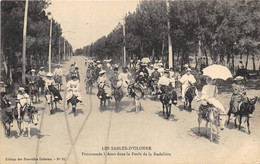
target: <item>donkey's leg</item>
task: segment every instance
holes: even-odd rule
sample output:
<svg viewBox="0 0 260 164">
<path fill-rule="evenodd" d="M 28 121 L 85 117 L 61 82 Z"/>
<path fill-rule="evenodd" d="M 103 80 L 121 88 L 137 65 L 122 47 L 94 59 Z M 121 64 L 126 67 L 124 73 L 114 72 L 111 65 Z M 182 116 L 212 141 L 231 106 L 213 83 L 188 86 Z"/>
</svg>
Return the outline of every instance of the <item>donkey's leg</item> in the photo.
<svg viewBox="0 0 260 164">
<path fill-rule="evenodd" d="M 25 126 L 25 121 L 22 122 L 23 126 L 23 133 L 25 133 L 25 129 L 26 131 Z"/>
<path fill-rule="evenodd" d="M 201 120 L 201 115 L 198 115 L 198 133 L 200 133 L 200 126 L 202 119 Z"/>
<path fill-rule="evenodd" d="M 31 138 L 31 133 L 30 135 L 31 126 L 30 128 L 31 123 L 29 121 L 28 123 L 28 128 L 27 126 L 28 130 L 28 137 Z"/>
<path fill-rule="evenodd" d="M 229 111 L 227 115 L 228 115 L 228 117 L 227 126 L 229 124 L 231 113 L 229 108 Z"/>
<path fill-rule="evenodd" d="M 239 116 L 234 116 L 235 118 L 235 126 L 237 129 L 237 120 Z"/>
<path fill-rule="evenodd" d="M 166 108 L 166 114 L 168 120 L 169 117 L 169 105 L 167 103 Z"/>
<path fill-rule="evenodd" d="M 140 111 L 140 102 L 139 101 L 141 100 L 135 99 L 136 103 L 136 113 L 139 113 Z"/>
<path fill-rule="evenodd" d="M 240 115 L 239 118 L 239 129 L 237 130 L 241 130 L 241 125 L 242 119 L 242 115 Z"/>
<path fill-rule="evenodd" d="M 162 103 L 163 111 L 163 115 L 165 115 L 164 108 L 164 103 Z"/>
<path fill-rule="evenodd" d="M 22 132 L 21 126 L 21 122 L 17 120 L 17 124 L 18 128 L 17 130 L 17 134 L 19 137 Z"/>
<path fill-rule="evenodd" d="M 213 129 L 212 124 L 214 123 L 210 122 L 210 143 L 212 140 L 213 132 L 212 127 Z"/>
<path fill-rule="evenodd" d="M 208 121 L 206 121 L 206 126 L 205 124 L 206 128 L 206 135 L 208 135 L 207 131 L 208 129 Z"/>
<path fill-rule="evenodd" d="M 249 126 L 250 126 L 249 121 L 249 115 L 247 115 L 247 121 L 248 133 L 249 135 L 251 132 Z"/>
</svg>

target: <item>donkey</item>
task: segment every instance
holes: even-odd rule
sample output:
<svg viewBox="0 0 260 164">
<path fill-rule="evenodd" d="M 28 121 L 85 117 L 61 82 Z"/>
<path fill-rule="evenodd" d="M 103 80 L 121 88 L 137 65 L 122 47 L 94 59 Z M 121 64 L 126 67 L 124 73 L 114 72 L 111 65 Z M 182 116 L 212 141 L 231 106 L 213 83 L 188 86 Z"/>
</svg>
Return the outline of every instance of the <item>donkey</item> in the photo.
<svg viewBox="0 0 260 164">
<path fill-rule="evenodd" d="M 98 87 L 98 91 L 97 96 L 100 100 L 100 107 L 103 108 L 101 109 L 106 108 L 106 103 L 107 99 L 109 101 L 113 98 L 111 97 L 107 97 L 107 94 L 105 92 L 104 85 L 102 86 L 99 85 Z"/>
<path fill-rule="evenodd" d="M 235 112 L 231 109 L 233 109 L 232 103 L 230 101 L 230 108 L 228 112 L 228 119 L 227 124 L 229 124 L 231 114 L 235 114 L 233 115 L 237 118 L 235 118 L 235 127 L 237 127 L 237 125 L 236 121 L 239 116 L 239 129 L 237 130 L 241 130 L 241 127 L 242 117 L 246 117 L 247 124 L 248 130 L 248 134 L 252 133 L 251 132 L 249 126 L 250 126 L 249 121 L 249 114 L 252 114 L 254 112 L 255 108 L 255 104 L 257 101 L 257 97 L 256 97 L 252 99 L 247 98 L 247 101 L 246 102 L 242 102 L 238 111 Z"/>
<path fill-rule="evenodd" d="M 123 87 L 121 86 L 119 87 L 113 87 L 114 90 L 112 95 L 114 96 L 116 105 L 116 110 L 118 110 L 118 108 L 122 98 L 123 98 L 124 95 L 121 87 Z"/>
<path fill-rule="evenodd" d="M 192 84 L 190 82 L 190 86 L 188 87 L 186 92 L 185 95 L 185 96 L 184 108 L 185 110 L 187 105 L 190 112 L 191 110 L 191 104 L 193 100 L 196 95 L 196 87 Z"/>
<path fill-rule="evenodd" d="M 165 115 L 164 109 L 166 109 L 166 113 L 167 119 L 170 117 L 171 111 L 171 106 L 172 104 L 176 105 L 177 103 L 177 94 L 174 89 L 171 85 L 167 86 L 164 87 L 166 87 L 165 92 L 161 93 L 160 100 L 162 104 L 163 108 L 163 115 Z"/>
<path fill-rule="evenodd" d="M 128 87 L 128 91 L 130 96 L 133 98 L 134 98 L 135 103 L 136 113 L 140 112 L 141 108 L 141 100 L 144 96 L 144 94 L 143 90 L 142 90 L 140 85 L 136 84 L 130 84 Z"/>
<path fill-rule="evenodd" d="M 37 86 L 37 82 L 31 82 L 31 84 L 30 82 L 28 86 L 29 90 L 29 93 L 31 97 L 31 101 L 34 102 L 39 102 L 40 101 L 39 98 L 39 93 L 40 95 L 39 91 L 39 87 Z M 34 99 L 35 96 L 35 101 Z"/>
<path fill-rule="evenodd" d="M 208 103 L 206 104 L 208 105 L 203 105 L 201 104 L 198 111 L 198 131 L 200 134 L 200 125 L 203 119 L 204 120 L 206 121 L 206 128 L 208 128 L 208 123 L 210 123 L 210 142 L 212 141 L 213 135 L 213 124 L 216 127 L 217 131 L 217 136 L 219 133 L 219 128 L 220 126 L 220 130 L 224 130 L 224 126 L 226 119 L 226 113 L 222 113 L 219 109 Z"/>
<path fill-rule="evenodd" d="M 20 114 L 21 118 L 21 121 L 18 120 L 18 113 L 17 108 L 16 106 L 13 110 L 13 114 L 15 118 L 17 121 L 17 123 L 19 131 L 17 132 L 19 137 L 24 131 L 25 133 L 25 124 L 27 124 L 28 131 L 28 135 L 29 139 L 31 136 L 30 132 L 31 126 L 31 124 L 34 124 L 36 126 L 38 123 L 38 112 L 37 108 L 28 104 L 26 104 L 23 106 L 24 110 L 21 110 Z M 21 129 L 21 125 L 23 121 L 23 130 Z"/>
</svg>

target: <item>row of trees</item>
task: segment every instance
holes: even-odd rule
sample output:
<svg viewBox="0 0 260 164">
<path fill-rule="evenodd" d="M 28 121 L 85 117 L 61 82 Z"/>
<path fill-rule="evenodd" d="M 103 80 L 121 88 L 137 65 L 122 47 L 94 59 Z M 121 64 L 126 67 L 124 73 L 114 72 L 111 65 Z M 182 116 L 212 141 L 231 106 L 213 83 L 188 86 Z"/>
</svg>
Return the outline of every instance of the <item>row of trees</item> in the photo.
<svg viewBox="0 0 260 164">
<path fill-rule="evenodd" d="M 167 22 L 168 18 L 170 22 L 170 33 L 172 40 L 174 59 L 174 64 L 182 65 L 188 62 L 190 56 L 196 56 L 201 52 L 202 56 L 206 56 L 206 64 L 208 63 L 207 57 L 211 57 L 214 63 L 223 63 L 231 65 L 234 69 L 234 58 L 246 58 L 246 66 L 251 55 L 253 62 L 253 67 L 255 70 L 255 55 L 259 54 L 260 28 L 260 0 L 244 1 L 223 1 L 219 0 L 209 1 L 170 1 L 170 11 L 167 13 L 165 1 L 156 1 L 142 0 L 134 13 L 128 13 L 125 19 L 126 37 L 126 47 L 128 59 L 147 57 L 154 59 L 160 59 L 167 61 L 168 53 Z M 92 44 L 84 47 L 81 51 L 90 56 L 95 56 L 100 59 L 109 58 L 116 60 L 122 61 L 123 47 L 123 38 L 122 25 L 119 23 L 115 29 L 107 36 L 102 37 Z M 200 58 L 195 58 L 197 63 Z"/>
<path fill-rule="evenodd" d="M 25 6 L 25 1 L 1 1 L 1 47 L 2 63 L 0 63 L 4 65 L 5 78 L 9 78 L 12 72 L 22 72 L 22 55 L 23 33 L 24 18 Z M 50 3 L 44 0 L 39 0 L 37 1 L 29 1 L 28 8 L 27 28 L 26 55 L 26 69 L 31 70 L 32 68 L 37 69 L 41 66 L 47 66 L 49 50 L 50 30 L 50 21 L 45 10 Z M 64 39 L 62 36 L 62 32 L 61 25 L 53 19 L 52 28 L 52 61 L 56 61 L 60 59 L 64 59 Z M 65 40 L 66 51 L 72 51 L 72 46 Z"/>
</svg>

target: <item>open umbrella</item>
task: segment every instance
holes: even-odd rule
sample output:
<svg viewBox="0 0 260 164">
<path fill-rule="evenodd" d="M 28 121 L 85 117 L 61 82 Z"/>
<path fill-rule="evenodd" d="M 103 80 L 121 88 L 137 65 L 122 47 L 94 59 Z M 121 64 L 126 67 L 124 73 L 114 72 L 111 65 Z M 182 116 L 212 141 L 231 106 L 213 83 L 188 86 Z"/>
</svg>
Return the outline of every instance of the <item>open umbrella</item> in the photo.
<svg viewBox="0 0 260 164">
<path fill-rule="evenodd" d="M 213 64 L 215 65 L 211 65 L 207 67 L 202 70 L 203 71 L 203 75 L 211 77 L 213 79 L 220 79 L 227 80 L 227 79 L 232 77 L 232 75 L 230 71 L 227 67 L 221 65 L 217 65 Z"/>
<path fill-rule="evenodd" d="M 151 62 L 149 58 L 145 57 L 147 58 L 144 58 L 140 61 L 143 63 L 150 63 Z"/>
</svg>

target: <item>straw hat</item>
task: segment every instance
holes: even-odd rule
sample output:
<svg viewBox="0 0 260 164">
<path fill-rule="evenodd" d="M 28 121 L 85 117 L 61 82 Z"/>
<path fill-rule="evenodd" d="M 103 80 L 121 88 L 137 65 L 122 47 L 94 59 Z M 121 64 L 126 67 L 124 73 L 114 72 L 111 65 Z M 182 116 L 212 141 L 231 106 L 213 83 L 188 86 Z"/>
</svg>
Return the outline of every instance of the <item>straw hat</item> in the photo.
<svg viewBox="0 0 260 164">
<path fill-rule="evenodd" d="M 52 77 L 53 75 L 53 74 L 49 72 L 50 73 L 47 73 L 48 78 L 49 77 Z"/>
<path fill-rule="evenodd" d="M 23 87 L 19 87 L 19 91 L 24 91 L 25 89 Z"/>
<path fill-rule="evenodd" d="M 104 74 L 106 72 L 103 70 L 99 72 L 99 75 Z"/>
<path fill-rule="evenodd" d="M 245 78 L 241 76 L 237 76 L 234 80 L 239 81 L 239 80 L 243 80 Z"/>
</svg>

